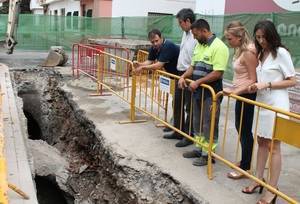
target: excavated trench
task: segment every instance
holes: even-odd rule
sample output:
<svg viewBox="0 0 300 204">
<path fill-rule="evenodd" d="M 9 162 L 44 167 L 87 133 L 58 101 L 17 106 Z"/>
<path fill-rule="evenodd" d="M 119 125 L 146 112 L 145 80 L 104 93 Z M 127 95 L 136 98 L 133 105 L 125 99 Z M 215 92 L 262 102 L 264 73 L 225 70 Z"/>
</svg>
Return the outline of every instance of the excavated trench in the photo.
<svg viewBox="0 0 300 204">
<path fill-rule="evenodd" d="M 34 160 L 34 171 L 38 194 L 38 197 L 42 197 L 43 203 L 110 203 L 123 204 L 146 203 L 182 203 L 186 204 L 195 203 L 200 203 L 194 197 L 184 190 L 180 184 L 171 176 L 161 172 L 159 168 L 152 164 L 137 158 L 134 161 L 144 168 L 136 169 L 129 165 L 123 164 L 120 160 L 124 159 L 124 156 L 115 153 L 106 142 L 100 131 L 96 129 L 92 121 L 89 120 L 72 99 L 72 94 L 63 91 L 62 87 L 64 79 L 59 73 L 51 70 L 40 70 L 36 69 L 31 71 L 14 71 L 12 74 L 14 81 L 14 87 L 19 96 L 23 101 L 23 110 L 28 123 L 29 146 L 33 148 L 32 153 Z M 48 150 L 59 157 L 63 163 L 56 166 L 51 154 Z M 55 201 L 48 200 L 55 195 L 59 195 L 60 199 Z M 41 156 L 45 153 L 45 157 Z"/>
</svg>

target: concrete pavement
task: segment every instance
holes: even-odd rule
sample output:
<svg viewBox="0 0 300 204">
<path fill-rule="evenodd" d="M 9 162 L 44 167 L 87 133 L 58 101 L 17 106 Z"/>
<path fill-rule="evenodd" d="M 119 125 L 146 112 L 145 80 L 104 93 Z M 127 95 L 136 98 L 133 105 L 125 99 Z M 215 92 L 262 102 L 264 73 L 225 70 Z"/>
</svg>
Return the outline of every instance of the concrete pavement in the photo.
<svg viewBox="0 0 300 204">
<path fill-rule="evenodd" d="M 25 200 L 19 195 L 10 189 L 8 191 L 9 204 L 38 204 L 36 194 L 35 186 L 33 182 L 33 179 L 29 164 L 29 159 L 26 145 L 25 132 L 26 128 L 22 125 L 26 124 L 20 116 L 19 111 L 23 111 L 18 109 L 17 104 L 18 103 L 15 97 L 10 78 L 8 66 L 0 64 L 0 79 L 1 87 L 3 95 L 3 120 L 5 140 L 5 152 L 7 164 L 8 182 L 16 186 L 23 191 L 29 196 L 30 200 Z"/>
</svg>

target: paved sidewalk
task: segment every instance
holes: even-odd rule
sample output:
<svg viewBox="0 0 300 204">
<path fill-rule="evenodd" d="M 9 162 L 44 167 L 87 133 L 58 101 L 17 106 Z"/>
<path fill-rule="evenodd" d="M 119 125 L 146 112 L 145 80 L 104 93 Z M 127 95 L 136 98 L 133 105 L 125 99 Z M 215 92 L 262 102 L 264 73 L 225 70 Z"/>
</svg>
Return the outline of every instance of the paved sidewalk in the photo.
<svg viewBox="0 0 300 204">
<path fill-rule="evenodd" d="M 30 198 L 29 200 L 25 200 L 20 196 L 10 189 L 8 192 L 9 204 L 38 204 L 35 187 L 32 176 L 30 168 L 29 163 L 27 152 L 26 142 L 24 140 L 24 129 L 21 124 L 17 107 L 15 97 L 12 86 L 8 69 L 7 65 L 0 64 L 0 79 L 1 87 L 3 95 L 3 117 L 5 141 L 6 158 L 7 162 L 8 182 L 15 185 L 27 194 Z"/>
</svg>

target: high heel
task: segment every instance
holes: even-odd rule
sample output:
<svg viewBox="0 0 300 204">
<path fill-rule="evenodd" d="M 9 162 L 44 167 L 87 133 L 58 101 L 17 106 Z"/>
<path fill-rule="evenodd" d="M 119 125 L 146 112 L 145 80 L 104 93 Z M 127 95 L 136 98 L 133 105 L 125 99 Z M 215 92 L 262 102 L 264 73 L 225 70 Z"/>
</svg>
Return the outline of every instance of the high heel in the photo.
<svg viewBox="0 0 300 204">
<path fill-rule="evenodd" d="M 276 193 L 270 202 L 265 201 L 267 200 L 261 199 L 256 203 L 259 204 L 275 204 L 276 203 L 277 195 Z"/>
<path fill-rule="evenodd" d="M 247 194 L 251 194 L 255 193 L 257 188 L 259 188 L 259 191 L 258 191 L 260 195 L 262 193 L 264 186 L 259 184 L 258 184 L 256 185 L 252 188 L 249 187 L 251 186 L 248 186 L 243 189 L 242 190 L 243 193 Z M 263 182 L 265 182 L 265 179 L 262 179 Z"/>
</svg>

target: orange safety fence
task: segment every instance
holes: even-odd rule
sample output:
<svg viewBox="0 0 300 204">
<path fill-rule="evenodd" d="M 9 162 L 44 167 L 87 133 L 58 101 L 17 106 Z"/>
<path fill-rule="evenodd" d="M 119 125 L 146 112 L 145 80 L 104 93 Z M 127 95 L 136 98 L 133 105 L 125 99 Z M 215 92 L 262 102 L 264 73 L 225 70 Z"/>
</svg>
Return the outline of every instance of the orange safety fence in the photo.
<svg viewBox="0 0 300 204">
<path fill-rule="evenodd" d="M 106 45 L 97 45 L 91 44 L 87 45 L 79 44 L 73 44 L 72 53 L 72 70 L 73 76 L 79 77 L 80 73 L 84 74 L 90 78 L 95 81 L 100 81 L 97 91 L 97 94 L 102 95 L 104 91 L 103 89 L 102 80 L 106 80 L 104 76 L 111 75 L 118 75 L 124 77 L 129 78 L 129 73 L 130 65 L 123 61 L 116 61 L 115 59 L 106 57 L 100 62 L 100 58 L 99 57 L 101 53 L 107 53 L 112 52 L 116 53 L 121 56 L 126 56 L 124 57 L 129 58 L 129 50 L 125 48 L 117 47 Z M 113 56 L 117 56 L 112 54 L 111 54 Z M 126 59 L 121 57 L 119 58 Z M 101 65 L 98 64 L 101 63 Z"/>
<path fill-rule="evenodd" d="M 272 165 L 271 165 L 274 140 L 281 141 L 282 151 L 284 151 L 286 155 L 283 155 L 283 159 L 290 159 L 286 156 L 288 151 L 295 152 L 296 148 L 300 148 L 299 129 L 300 131 L 300 115 L 277 108 L 232 94 L 227 96 L 227 100 L 224 104 L 224 115 L 223 123 L 224 121 L 223 137 L 221 142 L 221 147 L 219 152 L 212 152 L 212 156 L 222 162 L 229 167 L 234 169 L 240 173 L 260 184 L 286 201 L 290 203 L 297 203 L 300 199 L 299 189 L 293 189 L 293 191 L 287 191 L 284 188 L 279 190 L 269 185 L 264 181 L 257 178 L 254 173 L 255 156 L 256 154 L 255 150 L 257 147 L 257 137 L 258 133 L 257 130 L 261 122 L 261 110 L 267 110 L 269 113 L 274 114 L 273 129 L 273 135 L 270 149 L 268 167 L 268 178 L 269 178 Z M 239 125 L 243 123 L 244 108 L 246 104 L 255 106 L 255 109 L 253 123 L 253 131 L 254 143 L 252 151 L 253 152 L 252 157 L 251 168 L 248 172 L 236 165 L 239 159 L 241 131 L 241 125 L 237 127 L 238 131 L 234 131 L 237 137 L 228 136 L 230 129 L 229 130 L 231 116 L 230 112 L 231 102 L 233 99 L 242 103 Z M 234 148 L 229 142 L 229 140 L 233 140 L 235 137 L 237 146 Z M 285 165 L 283 168 L 290 177 L 293 175 L 293 170 L 284 169 Z M 223 97 L 223 92 L 219 92 L 216 97 Z M 295 174 L 294 174 L 295 178 L 300 178 Z M 295 165 L 295 169 L 299 166 Z M 289 162 L 293 164 L 293 161 Z M 212 171 L 211 176 L 212 178 Z"/>
</svg>

